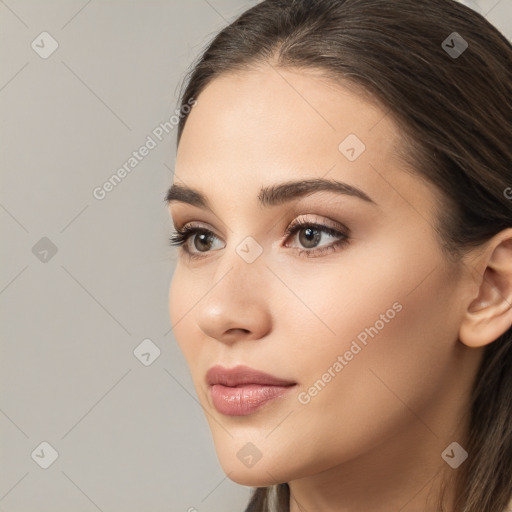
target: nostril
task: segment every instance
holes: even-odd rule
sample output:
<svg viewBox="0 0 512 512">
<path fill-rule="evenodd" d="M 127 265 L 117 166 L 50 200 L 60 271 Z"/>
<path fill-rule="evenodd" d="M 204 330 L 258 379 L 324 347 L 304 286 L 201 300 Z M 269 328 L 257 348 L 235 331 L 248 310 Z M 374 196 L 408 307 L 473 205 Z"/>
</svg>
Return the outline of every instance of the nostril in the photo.
<svg viewBox="0 0 512 512">
<path fill-rule="evenodd" d="M 235 334 L 241 332 L 246 333 L 250 333 L 251 331 L 247 329 L 243 328 L 231 328 L 233 329 L 229 329 L 228 332 L 231 333 Z"/>
</svg>

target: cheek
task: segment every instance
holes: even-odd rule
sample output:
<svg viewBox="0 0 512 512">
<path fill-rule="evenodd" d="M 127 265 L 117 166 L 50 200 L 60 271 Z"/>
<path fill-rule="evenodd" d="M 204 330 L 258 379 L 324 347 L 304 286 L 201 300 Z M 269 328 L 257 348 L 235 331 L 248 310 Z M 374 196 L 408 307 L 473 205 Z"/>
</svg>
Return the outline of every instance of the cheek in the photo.
<svg viewBox="0 0 512 512">
<path fill-rule="evenodd" d="M 371 265 L 369 261 L 348 266 L 352 272 L 329 272 L 330 279 L 319 275 L 316 288 L 309 286 L 303 293 L 311 310 L 321 313 L 321 319 L 334 333 L 330 331 L 309 313 L 305 313 L 296 331 L 301 333 L 300 340 L 290 352 L 295 359 L 292 365 L 301 369 L 301 387 L 297 394 L 298 413 L 294 421 L 307 423 L 307 428 L 322 433 L 307 449 L 314 460 L 328 465 L 327 461 L 354 456 L 363 448 L 368 449 L 401 430 L 407 422 L 418 421 L 412 411 L 420 416 L 441 393 L 452 372 L 457 332 L 455 318 L 450 314 L 451 294 L 445 290 L 450 288 L 448 276 L 441 262 L 431 255 L 416 259 L 416 264 L 391 258 L 387 267 Z M 368 273 L 358 269 L 379 269 Z"/>
<path fill-rule="evenodd" d="M 189 361 L 194 349 L 193 341 L 190 337 L 190 333 L 194 332 L 190 328 L 191 317 L 190 313 L 193 303 L 188 304 L 193 294 L 187 293 L 187 289 L 190 293 L 190 284 L 177 264 L 171 283 L 169 293 L 169 309 L 171 324 L 173 328 L 172 332 L 185 358 Z M 187 332 L 189 334 L 187 339 Z"/>
</svg>

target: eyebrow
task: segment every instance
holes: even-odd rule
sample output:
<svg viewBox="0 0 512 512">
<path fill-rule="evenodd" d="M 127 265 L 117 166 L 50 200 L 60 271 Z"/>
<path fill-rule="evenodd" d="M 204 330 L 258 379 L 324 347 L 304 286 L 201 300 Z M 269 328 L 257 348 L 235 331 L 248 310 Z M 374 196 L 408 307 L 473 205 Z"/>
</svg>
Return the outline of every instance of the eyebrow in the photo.
<svg viewBox="0 0 512 512">
<path fill-rule="evenodd" d="M 293 181 L 262 187 L 258 195 L 258 201 L 261 206 L 269 207 L 278 205 L 321 191 L 329 191 L 344 195 L 355 197 L 374 205 L 377 204 L 366 193 L 356 187 L 339 181 L 317 178 L 315 179 Z M 207 198 L 199 191 L 184 185 L 174 184 L 168 190 L 165 200 L 168 205 L 174 202 L 181 202 L 212 211 L 212 209 Z"/>
</svg>

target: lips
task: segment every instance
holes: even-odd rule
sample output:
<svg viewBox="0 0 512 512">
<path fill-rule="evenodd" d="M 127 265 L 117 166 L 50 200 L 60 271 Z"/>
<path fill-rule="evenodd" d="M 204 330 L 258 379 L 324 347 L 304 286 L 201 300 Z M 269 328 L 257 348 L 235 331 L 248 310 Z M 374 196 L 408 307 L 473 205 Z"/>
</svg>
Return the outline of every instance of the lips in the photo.
<svg viewBox="0 0 512 512">
<path fill-rule="evenodd" d="M 220 366 L 214 366 L 207 372 L 206 379 L 209 386 L 210 395 L 213 404 L 219 413 L 228 416 L 246 416 L 255 412 L 266 404 L 287 394 L 297 383 L 281 379 L 242 365 L 231 369 L 226 369 Z"/>
<path fill-rule="evenodd" d="M 207 373 L 206 378 L 208 385 L 220 384 L 224 386 L 233 387 L 238 387 L 252 384 L 264 386 L 278 386 L 282 387 L 294 385 L 296 382 L 284 380 L 246 366 L 240 365 L 231 369 L 227 369 L 220 366 L 215 366 L 209 369 Z"/>
</svg>

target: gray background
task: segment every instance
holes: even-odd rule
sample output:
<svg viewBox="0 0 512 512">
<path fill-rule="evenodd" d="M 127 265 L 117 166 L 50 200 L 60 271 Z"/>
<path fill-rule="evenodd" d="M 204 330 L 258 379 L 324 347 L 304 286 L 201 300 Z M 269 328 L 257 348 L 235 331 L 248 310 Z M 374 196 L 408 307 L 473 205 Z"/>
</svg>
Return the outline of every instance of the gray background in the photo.
<svg viewBox="0 0 512 512">
<path fill-rule="evenodd" d="M 163 199 L 171 180 L 175 156 L 175 127 L 159 141 L 151 134 L 160 123 L 169 120 L 176 107 L 180 82 L 194 58 L 212 36 L 256 0 L 78 1 L 0 0 L 0 120 L 2 159 L 0 213 L 2 233 L 0 277 L 1 338 L 0 397 L 0 512 L 106 512 L 159 511 L 240 512 L 246 504 L 251 490 L 228 480 L 217 461 L 207 422 L 197 402 L 188 369 L 172 335 L 168 309 L 168 291 L 176 256 L 166 242 L 172 227 Z M 466 4 L 481 13 L 512 40 L 512 0 L 465 0 Z M 92 191 L 111 177 L 147 139 L 149 134 L 158 144 L 102 201 L 95 198 Z M 58 43 L 57 51 L 44 59 L 30 46 L 34 40 L 40 52 L 49 51 L 50 41 L 42 32 L 47 31 Z M 49 443 L 59 455 L 46 470 L 40 466 L 51 461 L 51 449 L 42 442 Z"/>
</svg>

